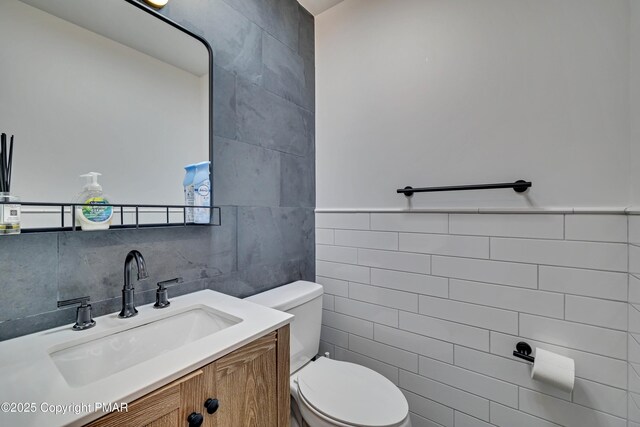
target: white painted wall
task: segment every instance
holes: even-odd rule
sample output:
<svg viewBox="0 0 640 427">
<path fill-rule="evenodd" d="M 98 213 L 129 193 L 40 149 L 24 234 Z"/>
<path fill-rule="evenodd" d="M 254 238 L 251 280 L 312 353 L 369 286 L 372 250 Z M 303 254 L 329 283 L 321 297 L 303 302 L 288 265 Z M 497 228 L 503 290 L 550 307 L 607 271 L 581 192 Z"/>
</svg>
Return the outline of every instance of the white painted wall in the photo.
<svg viewBox="0 0 640 427">
<path fill-rule="evenodd" d="M 114 203 L 183 204 L 182 182 L 185 164 L 208 159 L 207 114 L 207 86 L 200 77 L 62 20 L 15 0 L 3 0 L 0 4 L 0 40 L 3 40 L 0 60 L 0 131 L 16 135 L 12 191 L 26 201 L 72 202 L 85 184 L 77 175 L 92 171 L 102 172 L 101 184 Z"/>
<path fill-rule="evenodd" d="M 405 198 L 394 191 L 406 185 L 425 186 L 507 181 L 522 178 L 534 181 L 534 187 L 525 198 L 509 190 L 414 195 L 413 207 L 472 206 L 510 207 L 531 206 L 628 206 L 630 193 L 629 52 L 630 1 L 638 8 L 637 0 L 394 0 L 346 0 L 316 18 L 317 98 L 317 207 L 322 208 L 406 208 Z"/>
<path fill-rule="evenodd" d="M 315 16 L 316 16 L 325 11 L 329 9 L 344 0 L 298 0 L 299 3 L 308 11 Z"/>
<path fill-rule="evenodd" d="M 633 205 L 640 205 L 640 0 L 631 0 L 631 12 L 630 16 L 631 28 L 631 70 L 630 74 L 631 78 L 630 97 L 631 112 L 630 116 L 631 130 L 631 171 L 632 193 L 631 197 Z"/>
</svg>

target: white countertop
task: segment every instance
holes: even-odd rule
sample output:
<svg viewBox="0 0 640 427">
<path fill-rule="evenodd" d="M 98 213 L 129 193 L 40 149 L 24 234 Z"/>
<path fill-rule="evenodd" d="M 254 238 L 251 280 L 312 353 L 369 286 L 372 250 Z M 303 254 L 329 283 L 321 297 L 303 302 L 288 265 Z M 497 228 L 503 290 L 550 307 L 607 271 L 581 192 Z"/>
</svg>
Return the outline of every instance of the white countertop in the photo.
<svg viewBox="0 0 640 427">
<path fill-rule="evenodd" d="M 229 353 L 254 340 L 291 322 L 292 315 L 210 290 L 204 290 L 171 299 L 170 307 L 160 310 L 154 309 L 151 304 L 138 308 L 139 314 L 131 319 L 119 319 L 115 313 L 96 318 L 96 327 L 83 331 L 75 331 L 68 325 L 17 338 L 0 343 L 0 426 L 80 426 L 107 414 L 102 412 L 88 412 L 81 405 L 93 405 L 97 402 L 130 402 L 160 387 Z M 155 357 L 88 385 L 79 387 L 71 387 L 58 370 L 50 356 L 51 350 L 75 342 L 93 340 L 170 316 L 171 312 L 183 310 L 193 306 L 204 306 L 219 310 L 241 319 L 241 322 L 211 335 Z M 26 406 L 35 407 L 35 412 L 6 412 L 6 403 Z M 66 408 L 68 412 L 57 414 L 49 411 L 56 409 L 51 405 L 59 405 Z M 69 405 L 75 405 L 69 412 Z"/>
</svg>

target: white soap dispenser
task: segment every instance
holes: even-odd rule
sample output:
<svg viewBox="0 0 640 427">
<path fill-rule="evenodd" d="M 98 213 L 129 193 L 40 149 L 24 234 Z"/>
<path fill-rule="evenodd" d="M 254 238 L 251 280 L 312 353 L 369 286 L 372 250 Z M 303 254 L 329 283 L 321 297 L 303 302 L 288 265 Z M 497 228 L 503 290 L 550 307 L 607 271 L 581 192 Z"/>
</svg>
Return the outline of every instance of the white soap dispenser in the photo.
<svg viewBox="0 0 640 427">
<path fill-rule="evenodd" d="M 90 172 L 79 177 L 87 179 L 86 183 L 78 197 L 77 203 L 84 206 L 76 206 L 76 225 L 79 225 L 83 231 L 90 230 L 105 230 L 109 228 L 113 214 L 113 206 L 109 206 L 109 201 L 104 197 L 102 187 L 98 182 L 98 178 L 102 174 L 95 172 Z"/>
</svg>

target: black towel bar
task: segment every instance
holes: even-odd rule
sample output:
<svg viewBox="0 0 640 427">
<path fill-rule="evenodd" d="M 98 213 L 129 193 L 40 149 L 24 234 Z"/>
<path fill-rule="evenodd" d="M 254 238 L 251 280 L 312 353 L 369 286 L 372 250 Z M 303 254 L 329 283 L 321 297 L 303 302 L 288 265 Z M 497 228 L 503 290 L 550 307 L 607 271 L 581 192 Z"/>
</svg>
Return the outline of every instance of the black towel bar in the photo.
<svg viewBox="0 0 640 427">
<path fill-rule="evenodd" d="M 518 193 L 524 192 L 532 186 L 532 182 L 521 180 L 510 183 L 482 184 L 474 185 L 450 186 L 438 187 L 433 187 L 415 188 L 408 186 L 402 189 L 397 189 L 397 193 L 401 193 L 408 197 L 412 197 L 414 193 L 421 192 L 432 192 L 455 191 L 471 190 L 494 189 L 511 188 Z"/>
</svg>

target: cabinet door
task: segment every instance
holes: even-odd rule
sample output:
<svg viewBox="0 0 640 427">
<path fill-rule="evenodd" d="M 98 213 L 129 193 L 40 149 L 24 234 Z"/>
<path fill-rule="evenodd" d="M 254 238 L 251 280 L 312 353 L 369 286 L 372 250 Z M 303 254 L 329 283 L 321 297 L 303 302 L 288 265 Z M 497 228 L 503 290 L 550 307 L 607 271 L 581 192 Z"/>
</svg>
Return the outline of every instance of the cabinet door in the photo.
<svg viewBox="0 0 640 427">
<path fill-rule="evenodd" d="M 273 427 L 278 425 L 277 388 L 277 369 L 276 365 L 277 355 L 277 336 L 275 332 L 255 341 L 215 362 L 217 396 L 220 403 L 220 408 L 216 414 L 217 423 L 218 427 Z"/>
<path fill-rule="evenodd" d="M 193 400 L 195 396 L 204 402 L 201 396 L 203 392 L 204 374 L 203 370 L 198 370 L 129 404 L 127 412 L 113 412 L 87 425 L 91 427 L 173 427 L 181 425 L 187 425 L 186 419 L 196 405 L 184 403 L 184 395 Z M 198 406 L 197 411 L 201 410 Z"/>
<path fill-rule="evenodd" d="M 215 377 L 216 396 L 219 402 L 219 408 L 214 417 L 216 427 L 290 427 L 290 392 L 289 379 L 290 375 L 289 324 L 274 332 L 258 339 L 209 365 L 204 369 L 208 377 Z M 208 371 L 212 369 L 213 375 Z"/>
</svg>

